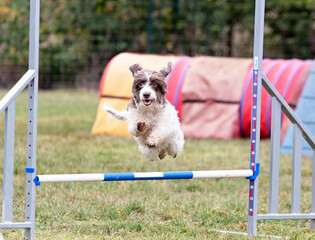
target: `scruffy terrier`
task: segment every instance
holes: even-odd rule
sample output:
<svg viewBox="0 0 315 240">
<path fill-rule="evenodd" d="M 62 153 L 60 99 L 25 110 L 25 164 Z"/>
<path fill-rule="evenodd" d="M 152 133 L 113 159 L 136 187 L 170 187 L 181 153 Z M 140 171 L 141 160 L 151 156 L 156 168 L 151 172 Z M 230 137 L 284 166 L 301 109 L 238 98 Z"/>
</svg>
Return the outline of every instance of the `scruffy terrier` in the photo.
<svg viewBox="0 0 315 240">
<path fill-rule="evenodd" d="M 132 134 L 139 145 L 140 152 L 147 158 L 152 161 L 158 157 L 162 159 L 168 154 L 175 158 L 179 152 L 183 150 L 184 142 L 184 136 L 181 130 L 177 112 L 174 107 L 165 97 L 167 90 L 167 86 L 165 79 L 172 70 L 172 64 L 169 62 L 167 67 L 159 71 L 143 70 L 139 64 L 135 64 L 129 67 L 129 68 L 133 75 L 134 79 L 132 90 L 132 98 L 126 110 L 122 111 L 118 111 L 109 106 L 105 102 L 103 109 L 112 115 L 114 118 L 128 122 L 128 131 Z"/>
</svg>

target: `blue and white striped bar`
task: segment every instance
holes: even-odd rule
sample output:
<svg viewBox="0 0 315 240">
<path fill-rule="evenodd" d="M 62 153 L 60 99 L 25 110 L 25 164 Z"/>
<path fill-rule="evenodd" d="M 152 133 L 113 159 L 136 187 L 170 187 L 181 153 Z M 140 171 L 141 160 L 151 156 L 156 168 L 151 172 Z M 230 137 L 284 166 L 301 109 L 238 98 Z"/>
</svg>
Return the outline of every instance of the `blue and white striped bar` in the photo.
<svg viewBox="0 0 315 240">
<path fill-rule="evenodd" d="M 254 175 L 254 171 L 248 169 L 246 170 L 225 170 L 203 171 L 189 171 L 167 172 L 146 172 L 124 173 L 115 173 L 93 174 L 69 174 L 47 175 L 39 175 L 35 177 L 34 181 L 36 185 L 40 185 L 40 183 L 45 182 L 62 182 L 85 181 L 125 181 L 148 180 L 161 180 L 182 179 L 205 178 L 220 178 L 243 177 L 250 177 Z"/>
</svg>

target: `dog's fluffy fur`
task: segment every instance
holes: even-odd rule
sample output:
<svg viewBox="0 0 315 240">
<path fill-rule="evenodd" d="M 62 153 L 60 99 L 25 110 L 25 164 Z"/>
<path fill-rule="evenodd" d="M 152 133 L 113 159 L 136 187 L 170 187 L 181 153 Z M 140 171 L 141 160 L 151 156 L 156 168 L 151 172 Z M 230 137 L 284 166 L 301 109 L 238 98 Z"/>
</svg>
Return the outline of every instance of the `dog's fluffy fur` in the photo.
<svg viewBox="0 0 315 240">
<path fill-rule="evenodd" d="M 183 150 L 184 142 L 184 137 L 180 127 L 180 123 L 175 109 L 165 97 L 167 90 L 165 79 L 171 71 L 171 63 L 168 63 L 168 67 L 158 72 L 149 70 L 143 70 L 139 64 L 135 64 L 129 67 L 129 68 L 133 75 L 134 79 L 132 90 L 132 98 L 126 110 L 122 111 L 118 111 L 109 106 L 105 102 L 103 109 L 112 115 L 114 118 L 128 122 L 128 131 L 132 134 L 139 145 L 140 152 L 151 161 L 155 160 L 158 156 L 161 160 L 168 154 L 175 158 L 179 152 Z"/>
</svg>

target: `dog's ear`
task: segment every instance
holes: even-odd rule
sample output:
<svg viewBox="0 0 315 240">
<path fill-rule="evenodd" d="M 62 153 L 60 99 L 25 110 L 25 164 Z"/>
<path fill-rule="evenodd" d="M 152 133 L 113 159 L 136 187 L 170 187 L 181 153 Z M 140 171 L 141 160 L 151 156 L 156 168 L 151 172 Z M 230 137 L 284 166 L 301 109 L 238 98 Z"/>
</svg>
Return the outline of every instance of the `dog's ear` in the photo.
<svg viewBox="0 0 315 240">
<path fill-rule="evenodd" d="M 142 70 L 142 66 L 141 68 L 140 64 L 133 64 L 135 65 L 131 65 L 129 68 L 133 75 L 134 77 L 135 75 L 138 71 Z"/>
<path fill-rule="evenodd" d="M 167 68 L 165 68 L 159 71 L 161 72 L 165 79 L 167 77 L 172 70 L 172 63 L 170 62 L 168 62 Z"/>
</svg>

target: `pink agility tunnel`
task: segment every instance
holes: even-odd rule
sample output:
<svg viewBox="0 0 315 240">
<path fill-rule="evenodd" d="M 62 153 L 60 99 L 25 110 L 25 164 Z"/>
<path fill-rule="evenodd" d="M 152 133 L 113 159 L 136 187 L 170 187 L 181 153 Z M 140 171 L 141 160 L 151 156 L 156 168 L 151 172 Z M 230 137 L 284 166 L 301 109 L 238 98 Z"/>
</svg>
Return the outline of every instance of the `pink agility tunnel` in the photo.
<svg viewBox="0 0 315 240">
<path fill-rule="evenodd" d="M 242 92 L 243 82 L 252 59 L 219 57 L 197 56 L 191 62 L 190 67 L 186 75 L 185 83 L 182 90 L 183 100 L 182 116 L 181 121 L 182 125 L 182 129 L 186 138 L 205 139 L 205 138 L 226 139 L 241 138 L 239 123 L 239 108 Z"/>
<path fill-rule="evenodd" d="M 182 88 L 185 80 L 186 74 L 190 66 L 190 64 L 193 58 L 191 57 L 184 56 L 179 59 L 173 64 L 173 68 L 172 71 L 167 78 L 166 82 L 167 84 L 167 91 L 166 97 L 175 107 L 178 112 L 178 115 L 180 119 L 182 115 Z"/>
<path fill-rule="evenodd" d="M 263 72 L 293 109 L 295 108 L 305 83 L 310 72 L 313 61 L 307 60 L 306 61 L 295 59 L 287 60 L 279 59 L 275 60 L 265 59 L 262 65 Z M 240 126 L 242 137 L 250 137 L 250 126 L 251 104 L 253 68 L 251 63 L 244 83 L 242 96 L 240 106 Z M 268 138 L 270 135 L 271 113 L 271 98 L 265 89 L 262 87 L 261 100 L 261 138 Z M 286 131 L 286 124 L 283 124 L 282 131 Z"/>
</svg>

